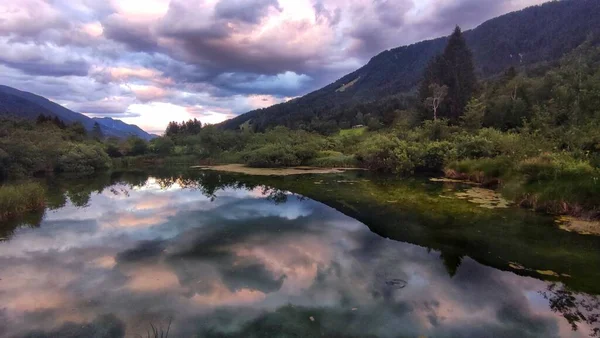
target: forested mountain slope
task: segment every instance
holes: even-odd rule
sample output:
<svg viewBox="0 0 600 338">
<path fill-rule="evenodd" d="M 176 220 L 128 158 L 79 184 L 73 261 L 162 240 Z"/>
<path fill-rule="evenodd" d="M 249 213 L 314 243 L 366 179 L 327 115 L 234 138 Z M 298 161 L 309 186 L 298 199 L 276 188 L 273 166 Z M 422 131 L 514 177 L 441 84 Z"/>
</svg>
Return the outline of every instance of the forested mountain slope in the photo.
<svg viewBox="0 0 600 338">
<path fill-rule="evenodd" d="M 56 116 L 61 120 L 68 124 L 78 122 L 82 124 L 89 131 L 93 130 L 96 121 L 101 125 L 102 131 L 105 136 L 111 136 L 121 138 L 125 138 L 133 134 L 148 141 L 152 136 L 138 127 L 126 124 L 120 121 L 117 122 L 111 119 L 94 119 L 79 113 L 70 110 L 41 96 L 32 93 L 19 90 L 8 86 L 0 85 L 0 115 L 18 117 L 28 119 L 35 119 L 41 114 L 45 115 Z"/>
<path fill-rule="evenodd" d="M 104 117 L 100 118 L 93 118 L 93 120 L 103 126 L 123 133 L 129 135 L 135 135 L 143 139 L 148 141 L 155 137 L 155 135 L 150 134 L 140 128 L 136 125 L 126 123 L 120 120 L 109 118 L 111 117 Z"/>
<path fill-rule="evenodd" d="M 300 98 L 270 107 L 249 112 L 222 123 L 223 128 L 235 129 L 245 124 L 252 124 L 257 131 L 277 125 L 320 131 L 326 131 L 337 127 L 358 124 L 367 120 L 367 114 L 383 123 L 384 117 L 377 115 L 387 109 L 376 109 L 383 105 L 402 109 L 405 103 L 398 98 L 399 94 L 411 92 L 417 86 L 430 59 L 442 51 L 447 42 L 447 36 L 385 51 L 374 57 L 365 66 L 325 87 Z M 465 36 L 474 56 L 478 75 L 485 78 L 498 74 L 510 67 L 525 67 L 536 64 L 554 62 L 590 38 L 596 44 L 600 39 L 600 0 L 563 0 L 532 7 L 504 15 L 486 22 L 472 30 L 465 32 Z M 376 100 L 383 100 L 368 106 L 364 104 Z M 381 99 L 397 96 L 389 102 Z"/>
<path fill-rule="evenodd" d="M 9 116 L 20 117 L 28 119 L 34 119 L 41 114 L 46 115 L 53 115 L 51 111 L 30 101 L 19 96 L 4 92 L 0 91 L 0 115 L 5 116 Z"/>
</svg>

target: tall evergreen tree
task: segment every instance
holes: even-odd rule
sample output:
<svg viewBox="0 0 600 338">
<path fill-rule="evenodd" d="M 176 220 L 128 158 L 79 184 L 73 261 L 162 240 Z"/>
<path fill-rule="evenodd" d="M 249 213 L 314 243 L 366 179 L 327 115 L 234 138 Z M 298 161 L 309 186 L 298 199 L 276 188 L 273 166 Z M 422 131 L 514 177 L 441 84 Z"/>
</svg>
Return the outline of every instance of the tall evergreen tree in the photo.
<svg viewBox="0 0 600 338">
<path fill-rule="evenodd" d="M 425 102 L 428 98 L 432 96 L 432 88 L 436 86 L 440 87 L 444 86 L 448 86 L 448 95 L 439 109 L 438 117 L 447 117 L 456 121 L 462 115 L 466 106 L 473 95 L 476 88 L 476 78 L 472 53 L 468 47 L 461 30 L 458 26 L 450 37 L 443 54 L 432 59 L 426 68 L 419 92 L 421 102 Z"/>
<path fill-rule="evenodd" d="M 449 90 L 447 101 L 448 103 L 448 117 L 455 119 L 459 118 L 463 113 L 476 88 L 476 78 L 473 58 L 471 50 L 469 49 L 462 33 L 461 29 L 457 26 L 450 38 L 443 55 L 444 63 L 443 84 L 448 86 Z"/>
<path fill-rule="evenodd" d="M 99 123 L 97 122 L 95 122 L 92 131 L 92 136 L 94 139 L 101 140 L 104 138 L 104 135 L 101 127 Z"/>
</svg>

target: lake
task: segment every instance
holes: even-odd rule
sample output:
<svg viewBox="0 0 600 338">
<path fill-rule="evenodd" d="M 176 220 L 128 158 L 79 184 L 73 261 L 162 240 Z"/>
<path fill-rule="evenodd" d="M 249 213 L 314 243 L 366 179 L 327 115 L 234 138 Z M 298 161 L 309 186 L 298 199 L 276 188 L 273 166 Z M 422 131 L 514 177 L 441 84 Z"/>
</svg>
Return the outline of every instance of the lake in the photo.
<svg viewBox="0 0 600 338">
<path fill-rule="evenodd" d="M 600 335 L 600 238 L 561 231 L 551 217 L 507 205 L 489 192 L 459 183 L 375 177 L 366 173 L 264 177 L 188 170 L 120 173 L 80 179 L 60 178 L 45 181 L 49 195 L 48 210 L 0 226 L 0 337 L 147 337 L 169 333 L 169 337 L 591 337 Z"/>
</svg>

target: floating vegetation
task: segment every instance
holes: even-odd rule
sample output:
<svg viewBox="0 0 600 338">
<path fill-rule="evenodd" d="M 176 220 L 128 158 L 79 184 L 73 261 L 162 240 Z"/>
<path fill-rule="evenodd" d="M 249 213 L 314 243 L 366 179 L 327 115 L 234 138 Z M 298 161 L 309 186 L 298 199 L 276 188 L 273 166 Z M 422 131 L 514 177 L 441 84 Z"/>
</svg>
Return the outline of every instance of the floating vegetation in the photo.
<svg viewBox="0 0 600 338">
<path fill-rule="evenodd" d="M 570 232 L 578 233 L 584 235 L 593 235 L 600 236 L 600 221 L 595 221 L 580 219 L 575 217 L 569 216 L 563 216 L 556 219 L 556 223 L 557 223 L 560 229 Z"/>
<path fill-rule="evenodd" d="M 466 180 L 462 180 L 447 178 L 431 178 L 430 180 L 431 182 L 450 183 L 464 184 L 473 185 L 481 185 L 478 183 Z"/>
<path fill-rule="evenodd" d="M 561 276 L 557 273 L 553 271 L 549 270 L 536 270 L 536 272 L 542 275 L 548 276 L 559 277 Z"/>
<path fill-rule="evenodd" d="M 260 168 L 250 167 L 240 164 L 226 164 L 228 165 L 206 166 L 195 166 L 191 168 L 193 169 L 210 170 L 244 174 L 260 176 L 283 176 L 309 174 L 321 174 L 342 173 L 348 170 L 356 170 L 352 168 L 326 168 L 304 167 L 278 168 Z"/>
<path fill-rule="evenodd" d="M 535 271 L 537 273 L 544 276 L 559 277 L 565 277 L 570 278 L 571 276 L 567 274 L 559 274 L 551 270 L 537 270 L 529 269 L 518 263 L 514 262 L 509 262 L 509 267 L 515 270 Z"/>
<path fill-rule="evenodd" d="M 467 200 L 472 203 L 478 204 L 481 208 L 494 209 L 507 208 L 510 206 L 510 202 L 502 197 L 500 194 L 492 190 L 476 187 L 474 187 L 463 192 L 459 192 L 455 193 L 456 197 Z"/>
<path fill-rule="evenodd" d="M 516 270 L 526 270 L 526 268 L 522 265 L 518 263 L 513 262 L 509 262 L 509 267 L 510 267 Z"/>
</svg>

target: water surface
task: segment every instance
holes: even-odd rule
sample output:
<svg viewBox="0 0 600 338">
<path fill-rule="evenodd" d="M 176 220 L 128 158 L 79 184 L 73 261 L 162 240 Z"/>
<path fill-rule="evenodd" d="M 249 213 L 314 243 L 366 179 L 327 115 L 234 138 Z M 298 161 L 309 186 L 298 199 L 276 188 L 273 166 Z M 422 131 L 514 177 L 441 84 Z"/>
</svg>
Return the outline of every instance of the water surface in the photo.
<svg viewBox="0 0 600 338">
<path fill-rule="evenodd" d="M 599 298 L 590 279 L 596 280 L 598 266 L 578 267 L 597 260 L 597 238 L 564 233 L 547 225 L 548 218 L 517 209 L 481 210 L 465 201 L 435 204 L 447 188 L 440 184 L 417 182 L 392 184 L 342 175 L 278 179 L 252 178 L 217 174 L 155 177 L 140 174 L 130 177 L 61 182 L 48 185 L 55 199 L 42 218 L 3 225 L 0 244 L 0 337 L 145 337 L 152 328 L 170 330 L 169 337 L 587 337 L 598 335 Z M 501 220 L 504 238 L 486 240 L 491 234 L 476 235 L 469 227 L 487 217 Z M 513 255 L 493 246 L 505 242 L 522 249 Z M 527 238 L 544 232 L 552 249 Z M 409 203 L 422 202 L 426 196 L 432 197 L 424 211 Z M 368 197 L 377 188 L 377 197 Z M 482 230 L 491 224 L 480 224 Z"/>
</svg>

